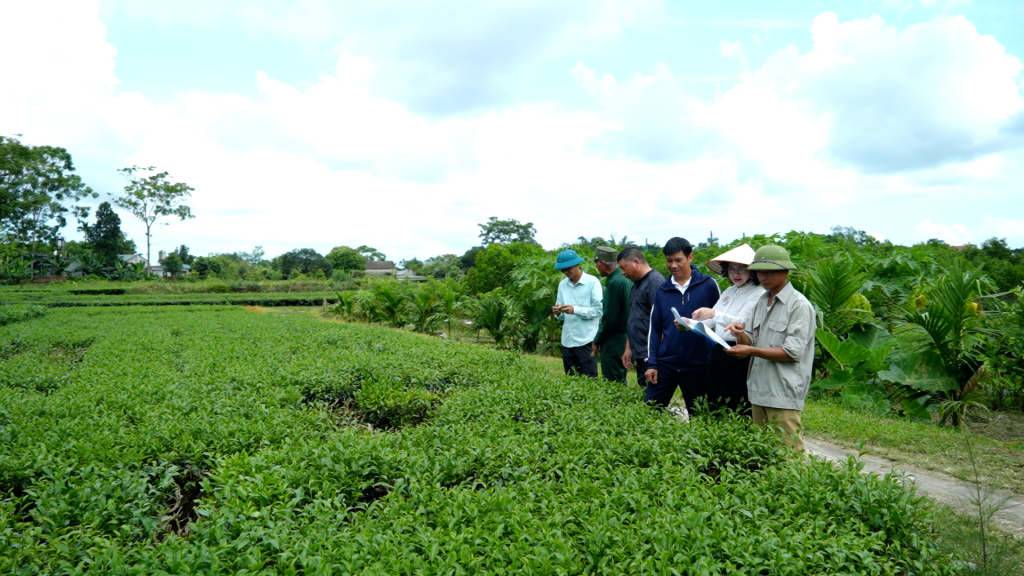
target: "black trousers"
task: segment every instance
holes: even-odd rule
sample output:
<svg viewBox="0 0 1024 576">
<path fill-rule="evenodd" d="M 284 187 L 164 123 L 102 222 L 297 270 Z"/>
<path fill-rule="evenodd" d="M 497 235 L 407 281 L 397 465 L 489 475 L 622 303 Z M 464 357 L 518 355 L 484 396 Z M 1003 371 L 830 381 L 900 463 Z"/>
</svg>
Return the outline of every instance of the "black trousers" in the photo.
<svg viewBox="0 0 1024 576">
<path fill-rule="evenodd" d="M 663 367 L 658 369 L 657 384 L 648 382 L 644 401 L 664 408 L 668 407 L 677 387 L 681 390 L 689 412 L 694 413 L 695 403 L 699 398 L 707 399 L 711 391 L 709 387 L 707 368 L 690 371 L 681 371 Z"/>
<path fill-rule="evenodd" d="M 596 378 L 598 376 L 597 359 L 593 354 L 592 343 L 588 343 L 582 346 L 573 347 L 562 346 L 562 352 L 563 366 L 566 374 L 578 374 Z"/>
<path fill-rule="evenodd" d="M 740 359 L 728 355 L 720 345 L 715 345 L 712 350 L 712 356 L 709 374 L 709 387 L 714 396 L 709 399 L 710 408 L 714 409 L 726 407 L 747 417 L 751 417 L 751 405 L 748 400 L 747 375 L 751 357 Z"/>
<path fill-rule="evenodd" d="M 632 362 L 636 370 L 638 384 L 642 389 L 646 389 L 647 385 L 647 381 L 645 376 L 646 368 L 646 360 L 642 358 L 633 358 Z"/>
</svg>

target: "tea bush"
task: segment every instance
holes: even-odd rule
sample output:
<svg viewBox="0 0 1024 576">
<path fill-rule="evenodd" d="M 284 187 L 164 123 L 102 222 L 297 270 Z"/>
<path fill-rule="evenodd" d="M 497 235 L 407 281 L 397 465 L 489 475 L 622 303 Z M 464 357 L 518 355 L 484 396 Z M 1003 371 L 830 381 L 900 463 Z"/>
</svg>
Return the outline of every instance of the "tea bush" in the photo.
<svg viewBox="0 0 1024 576">
<path fill-rule="evenodd" d="M 828 463 L 795 461 L 773 435 L 738 419 L 696 418 L 688 425 L 642 404 L 639 389 L 580 378 L 554 377 L 516 355 L 389 330 L 207 306 L 54 309 L 41 318 L 0 328 L 0 347 L 6 355 L 0 399 L 0 572 L 18 574 L 179 574 L 260 573 L 302 574 L 569 573 L 792 574 L 952 574 L 948 559 L 937 553 L 919 497 L 893 477 L 864 476 L 854 461 L 838 470 Z M 7 385 L 29 381 L 30 367 L 46 362 L 53 386 Z"/>
<path fill-rule="evenodd" d="M 0 306 L 0 327 L 5 325 L 42 316 L 45 312 L 44 308 L 40 306 L 30 305 L 13 305 L 9 306 Z"/>
<path fill-rule="evenodd" d="M 100 306 L 178 306 L 201 305 L 286 306 L 321 306 L 325 299 L 331 303 L 336 300 L 337 292 L 301 292 L 293 293 L 283 292 L 237 293 L 224 292 L 190 293 L 117 294 L 105 291 L 6 291 L 0 292 L 0 304 L 56 308 L 65 307 Z"/>
</svg>

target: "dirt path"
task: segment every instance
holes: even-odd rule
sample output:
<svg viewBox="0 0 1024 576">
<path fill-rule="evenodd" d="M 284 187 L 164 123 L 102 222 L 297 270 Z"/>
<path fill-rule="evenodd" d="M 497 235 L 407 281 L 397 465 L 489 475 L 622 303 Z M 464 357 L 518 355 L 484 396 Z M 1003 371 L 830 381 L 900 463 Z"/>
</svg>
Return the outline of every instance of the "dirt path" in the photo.
<svg viewBox="0 0 1024 576">
<path fill-rule="evenodd" d="M 858 458 L 865 462 L 864 470 L 871 473 L 884 474 L 896 470 L 904 473 L 907 479 L 936 501 L 964 510 L 968 508 L 971 497 L 975 489 L 974 485 L 938 472 L 922 470 L 870 454 L 866 454 Z M 996 514 L 996 520 L 1002 529 L 1019 536 L 1024 536 L 1024 496 L 1016 495 L 1005 492 L 996 492 L 1000 496 L 1009 497 L 1005 508 Z M 813 455 L 836 461 L 843 461 L 851 454 L 857 457 L 857 451 L 821 440 L 811 439 L 804 437 L 805 447 Z"/>
</svg>

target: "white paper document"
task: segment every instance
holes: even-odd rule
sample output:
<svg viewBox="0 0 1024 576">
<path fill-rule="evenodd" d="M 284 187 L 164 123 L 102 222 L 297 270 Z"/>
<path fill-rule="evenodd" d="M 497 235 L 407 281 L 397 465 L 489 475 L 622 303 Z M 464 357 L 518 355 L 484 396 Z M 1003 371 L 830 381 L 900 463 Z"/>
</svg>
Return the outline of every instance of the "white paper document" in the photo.
<svg viewBox="0 0 1024 576">
<path fill-rule="evenodd" d="M 732 346 L 718 336 L 714 330 L 708 330 L 705 324 L 699 321 L 683 318 L 674 307 L 671 310 L 676 320 L 683 329 L 695 332 L 701 335 L 713 343 L 721 345 L 727 350 Z"/>
</svg>

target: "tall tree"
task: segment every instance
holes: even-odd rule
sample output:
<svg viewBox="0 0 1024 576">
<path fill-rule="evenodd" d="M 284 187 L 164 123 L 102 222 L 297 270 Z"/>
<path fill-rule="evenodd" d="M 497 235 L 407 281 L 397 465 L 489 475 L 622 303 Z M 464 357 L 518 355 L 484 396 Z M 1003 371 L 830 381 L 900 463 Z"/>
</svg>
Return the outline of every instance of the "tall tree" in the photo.
<svg viewBox="0 0 1024 576">
<path fill-rule="evenodd" d="M 465 271 L 475 266 L 476 256 L 485 249 L 483 246 L 475 246 L 466 251 L 460 258 L 460 266 L 463 271 Z"/>
<path fill-rule="evenodd" d="M 182 244 L 175 251 L 179 256 L 182 262 L 187 265 L 192 265 L 196 257 L 189 253 L 190 249 L 186 245 Z"/>
<path fill-rule="evenodd" d="M 147 251 L 147 268 L 150 264 L 151 240 L 152 228 L 156 221 L 167 216 L 176 216 L 182 221 L 194 217 L 188 206 L 181 204 L 184 199 L 190 196 L 194 188 L 180 182 L 170 182 L 168 172 L 157 172 L 154 167 L 143 168 L 134 166 L 118 170 L 128 179 L 129 184 L 125 186 L 123 195 L 114 199 L 114 203 L 129 212 L 144 223 L 146 229 Z"/>
<path fill-rule="evenodd" d="M 63 148 L 48 146 L 27 146 L 15 138 L 0 136 L 0 234 L 16 242 L 27 243 L 40 242 L 51 243 L 56 239 L 58 231 L 67 224 L 66 215 L 70 211 L 83 220 L 88 212 L 88 207 L 72 205 L 86 198 L 98 196 L 75 174 L 70 154 Z"/>
<path fill-rule="evenodd" d="M 386 255 L 375 248 L 364 245 L 362 245 L 355 249 L 368 261 L 386 261 Z"/>
<path fill-rule="evenodd" d="M 263 257 L 265 254 L 265 250 L 260 246 L 256 246 L 252 252 L 240 252 L 236 254 L 240 259 L 252 266 L 255 267 L 259 266 L 263 261 Z"/>
<path fill-rule="evenodd" d="M 437 278 L 454 277 L 460 276 L 462 272 L 461 267 L 461 259 L 458 255 L 452 254 L 444 254 L 426 260 L 420 272 L 423 275 Z"/>
<path fill-rule="evenodd" d="M 120 227 L 121 219 L 113 210 L 109 202 L 102 202 L 95 212 L 96 221 L 93 225 L 83 222 L 80 227 L 84 233 L 86 241 L 90 244 L 94 254 L 101 259 L 104 265 L 111 266 L 113 265 L 126 241 L 124 234 Z"/>
<path fill-rule="evenodd" d="M 172 250 L 161 262 L 164 272 L 171 277 L 177 277 L 181 275 L 183 271 L 184 265 L 178 253 L 173 251 Z"/>
<path fill-rule="evenodd" d="M 514 242 L 521 242 L 531 244 L 537 244 L 535 239 L 536 231 L 534 225 L 530 222 L 523 224 L 514 219 L 500 220 L 495 217 L 490 217 L 487 223 L 477 224 L 481 229 L 480 237 L 484 246 L 495 244 L 510 244 Z"/>
<path fill-rule="evenodd" d="M 275 262 L 278 266 L 283 276 L 287 277 L 295 273 L 302 273 L 312 275 L 318 270 L 322 270 L 326 276 L 330 276 L 333 270 L 331 263 L 323 256 L 310 247 L 303 249 L 296 249 L 276 257 Z"/>
<path fill-rule="evenodd" d="M 335 270 L 365 270 L 366 258 L 355 249 L 345 246 L 339 246 L 333 248 L 325 257 L 332 265 Z"/>
</svg>

